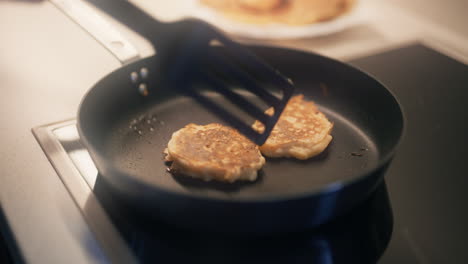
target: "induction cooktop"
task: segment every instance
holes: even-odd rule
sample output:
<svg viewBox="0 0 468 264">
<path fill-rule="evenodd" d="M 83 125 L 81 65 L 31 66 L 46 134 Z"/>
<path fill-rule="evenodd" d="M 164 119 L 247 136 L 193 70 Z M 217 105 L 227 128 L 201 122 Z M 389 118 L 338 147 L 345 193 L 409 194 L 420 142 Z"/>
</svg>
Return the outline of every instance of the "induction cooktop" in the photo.
<svg viewBox="0 0 468 264">
<path fill-rule="evenodd" d="M 388 87 L 399 99 L 406 117 L 406 131 L 397 154 L 382 183 L 371 197 L 347 214 L 339 217 L 318 228 L 298 233 L 255 237 L 217 234 L 183 230 L 157 222 L 148 223 L 133 214 L 129 208 L 123 208 L 100 180 L 98 173 L 87 152 L 80 142 L 73 119 L 34 128 L 33 132 L 82 213 L 101 247 L 111 262 L 170 263 L 188 262 L 195 263 L 468 263 L 468 251 L 464 249 L 468 243 L 468 208 L 465 204 L 468 194 L 465 190 L 468 183 L 465 161 L 468 156 L 468 130 L 466 105 L 468 101 L 468 66 L 461 63 L 421 44 L 417 43 L 348 62 L 374 76 Z"/>
</svg>

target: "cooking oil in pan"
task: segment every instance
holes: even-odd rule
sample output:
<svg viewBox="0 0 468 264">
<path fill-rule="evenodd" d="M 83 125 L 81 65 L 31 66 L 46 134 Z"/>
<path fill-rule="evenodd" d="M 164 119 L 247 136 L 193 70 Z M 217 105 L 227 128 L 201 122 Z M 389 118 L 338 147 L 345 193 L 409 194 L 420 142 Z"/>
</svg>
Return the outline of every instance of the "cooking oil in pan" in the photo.
<svg viewBox="0 0 468 264">
<path fill-rule="evenodd" d="M 158 127 L 164 126 L 165 122 L 162 120 L 158 119 L 158 117 L 154 114 L 149 114 L 145 115 L 142 115 L 137 118 L 132 119 L 130 122 L 129 127 L 133 132 L 139 136 L 143 136 L 147 133 L 158 133 Z"/>
</svg>

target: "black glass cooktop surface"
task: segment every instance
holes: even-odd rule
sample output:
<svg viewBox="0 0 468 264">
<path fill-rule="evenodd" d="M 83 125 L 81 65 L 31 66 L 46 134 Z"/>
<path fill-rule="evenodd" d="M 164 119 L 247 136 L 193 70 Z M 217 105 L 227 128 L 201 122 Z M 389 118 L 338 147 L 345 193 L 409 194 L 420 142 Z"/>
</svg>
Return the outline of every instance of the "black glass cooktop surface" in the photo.
<svg viewBox="0 0 468 264">
<path fill-rule="evenodd" d="M 468 263 L 468 208 L 467 204 L 468 196 L 467 188 L 468 184 L 467 162 L 468 154 L 468 107 L 468 66 L 421 45 L 414 45 L 350 62 L 379 79 L 398 97 L 406 117 L 406 131 L 397 155 L 385 177 L 394 215 L 394 225 L 392 237 L 388 247 L 379 263 Z"/>
<path fill-rule="evenodd" d="M 107 196 L 106 185 L 97 181 L 93 191 L 108 211 L 117 227 L 139 260 L 146 263 L 177 263 L 181 262 L 204 263 L 423 263 L 467 263 L 468 253 L 465 249 L 468 242 L 468 208 L 465 203 L 468 197 L 465 189 L 468 185 L 468 176 L 466 172 L 468 117 L 465 107 L 468 103 L 468 70 L 467 66 L 422 45 L 417 44 L 349 62 L 374 76 L 386 85 L 399 99 L 406 117 L 406 131 L 397 155 L 385 177 L 385 181 L 369 199 L 351 212 L 317 229 L 294 234 L 276 236 L 244 238 L 239 236 L 199 233 L 178 230 L 160 223 L 140 221 L 137 217 L 128 217 L 122 208 L 112 209 L 116 202 L 115 198 Z"/>
</svg>

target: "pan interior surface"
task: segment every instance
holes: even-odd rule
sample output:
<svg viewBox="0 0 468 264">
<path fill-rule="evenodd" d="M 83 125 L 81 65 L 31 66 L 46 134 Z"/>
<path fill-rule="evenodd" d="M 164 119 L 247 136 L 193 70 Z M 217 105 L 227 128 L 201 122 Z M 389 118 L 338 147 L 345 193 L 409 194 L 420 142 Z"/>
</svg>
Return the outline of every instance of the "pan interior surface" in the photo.
<svg viewBox="0 0 468 264">
<path fill-rule="evenodd" d="M 277 197 L 310 192 L 322 188 L 326 185 L 334 182 L 346 180 L 370 166 L 375 166 L 379 158 L 379 151 L 370 137 L 350 120 L 324 105 L 318 106 L 334 124 L 334 128 L 332 132 L 334 139 L 327 149 L 320 155 L 305 161 L 301 161 L 289 158 L 267 158 L 267 163 L 260 172 L 259 178 L 254 182 L 239 182 L 232 184 L 212 182 L 206 182 L 184 176 L 175 176 L 167 171 L 167 165 L 164 161 L 163 151 L 173 132 L 190 123 L 203 124 L 214 122 L 223 123 L 219 118 L 207 110 L 196 101 L 186 97 L 174 97 L 173 99 L 155 105 L 150 109 L 146 109 L 132 118 L 123 120 L 113 129 L 105 145 L 107 156 L 111 158 L 114 166 L 125 173 L 137 177 L 147 184 L 174 191 L 217 198 L 239 198 L 243 199 Z"/>
<path fill-rule="evenodd" d="M 203 181 L 183 176 L 175 176 L 167 171 L 168 165 L 164 161 L 163 151 L 174 132 L 190 123 L 202 125 L 215 122 L 225 124 L 219 117 L 206 109 L 199 101 L 175 92 L 173 88 L 158 84 L 164 74 L 159 67 L 150 67 L 157 64 L 154 57 L 129 65 L 111 74 L 95 86 L 84 100 L 80 108 L 79 119 L 80 133 L 98 160 L 97 164 L 105 164 L 105 168 L 109 167 L 132 180 L 140 182 L 146 186 L 145 192 L 154 188 L 155 192 L 162 189 L 170 192 L 206 198 L 212 198 L 224 200 L 244 200 L 248 201 L 293 198 L 305 195 L 357 181 L 388 161 L 400 139 L 403 127 L 403 117 L 397 101 L 385 87 L 367 75 L 345 64 L 313 54 L 276 48 L 255 47 L 253 51 L 294 81 L 296 88 L 295 94 L 304 94 L 306 100 L 312 100 L 334 125 L 332 132 L 333 140 L 323 153 L 308 160 L 302 161 L 289 158 L 266 158 L 266 164 L 260 172 L 257 180 L 253 182 L 237 182 L 230 184 Z M 145 99 L 141 99 L 126 76 L 144 65 L 152 74 L 148 80 L 149 87 L 155 87 L 154 91 Z M 222 103 L 223 97 L 216 95 L 210 95 L 213 101 Z M 105 175 L 108 181 L 113 181 L 113 175 Z"/>
</svg>

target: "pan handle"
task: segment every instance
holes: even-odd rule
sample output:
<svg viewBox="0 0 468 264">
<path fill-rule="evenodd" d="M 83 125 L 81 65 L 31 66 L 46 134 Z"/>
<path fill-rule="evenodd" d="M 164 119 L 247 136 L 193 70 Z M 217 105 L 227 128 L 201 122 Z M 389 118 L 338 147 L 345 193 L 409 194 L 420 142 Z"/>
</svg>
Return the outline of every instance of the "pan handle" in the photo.
<svg viewBox="0 0 468 264">
<path fill-rule="evenodd" d="M 140 57 L 138 50 L 128 41 L 113 27 L 103 18 L 99 15 L 90 7 L 81 0 L 48 0 L 64 13 L 85 30 L 119 60 L 123 65 L 138 60 Z"/>
</svg>

